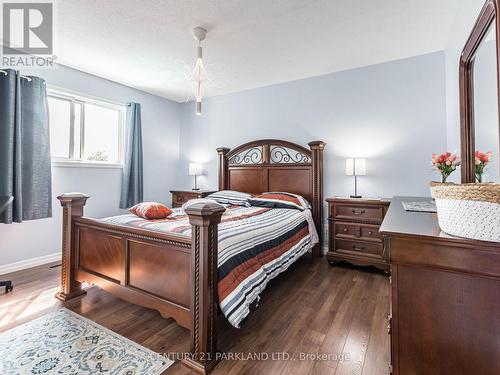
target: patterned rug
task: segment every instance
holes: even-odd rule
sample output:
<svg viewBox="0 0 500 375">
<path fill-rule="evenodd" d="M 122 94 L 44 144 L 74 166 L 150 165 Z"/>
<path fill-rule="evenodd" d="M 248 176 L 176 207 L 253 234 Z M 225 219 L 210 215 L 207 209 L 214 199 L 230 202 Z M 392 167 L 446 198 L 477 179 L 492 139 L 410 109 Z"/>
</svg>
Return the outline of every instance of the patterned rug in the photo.
<svg viewBox="0 0 500 375">
<path fill-rule="evenodd" d="M 77 314 L 63 308 L 53 313 L 49 314 L 0 334 L 0 375 L 27 374 L 85 374 L 136 375 L 159 375 L 173 363 L 171 360 L 125 338 Z"/>
</svg>

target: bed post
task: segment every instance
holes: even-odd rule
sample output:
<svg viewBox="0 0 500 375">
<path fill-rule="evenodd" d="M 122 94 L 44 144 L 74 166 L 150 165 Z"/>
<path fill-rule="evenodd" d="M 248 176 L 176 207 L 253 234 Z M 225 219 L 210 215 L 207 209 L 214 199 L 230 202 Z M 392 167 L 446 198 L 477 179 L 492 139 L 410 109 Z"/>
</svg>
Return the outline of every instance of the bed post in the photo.
<svg viewBox="0 0 500 375">
<path fill-rule="evenodd" d="M 321 141 L 314 141 L 307 144 L 310 146 L 311 152 L 313 175 L 313 200 L 312 204 L 313 208 L 313 218 L 318 232 L 319 242 L 312 250 L 313 256 L 320 257 L 322 256 L 323 227 L 323 217 L 322 213 L 323 209 L 323 151 L 326 143 Z"/>
<path fill-rule="evenodd" d="M 218 190 L 227 190 L 228 188 L 228 165 L 227 154 L 230 150 L 229 148 L 219 147 L 221 148 L 217 148 L 217 150 L 219 158 L 218 185 Z"/>
<path fill-rule="evenodd" d="M 82 288 L 81 284 L 75 280 L 76 264 L 76 249 L 73 219 L 78 218 L 83 216 L 83 209 L 89 196 L 82 193 L 67 193 L 56 197 L 61 203 L 63 210 L 62 243 L 62 256 L 61 279 L 61 290 L 56 294 L 56 298 L 65 301 L 77 297 L 86 293 Z"/>
<path fill-rule="evenodd" d="M 214 203 L 199 203 L 188 207 L 185 211 L 192 226 L 191 270 L 192 285 L 190 302 L 191 318 L 191 357 L 183 359 L 183 363 L 198 372 L 205 374 L 212 370 L 220 360 L 216 358 L 217 352 L 217 336 L 216 331 L 218 295 L 217 291 L 218 279 L 218 225 L 225 210 L 222 206 Z"/>
</svg>

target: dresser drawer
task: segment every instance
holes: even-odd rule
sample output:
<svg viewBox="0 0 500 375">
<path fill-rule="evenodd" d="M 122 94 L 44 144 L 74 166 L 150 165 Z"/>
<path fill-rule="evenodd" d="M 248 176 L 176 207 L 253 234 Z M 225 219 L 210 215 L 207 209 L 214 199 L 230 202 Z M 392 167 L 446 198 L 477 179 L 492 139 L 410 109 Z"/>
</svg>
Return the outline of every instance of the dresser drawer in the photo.
<svg viewBox="0 0 500 375">
<path fill-rule="evenodd" d="M 349 240 L 335 239 L 335 247 L 334 251 L 340 253 L 356 254 L 361 255 L 368 256 L 372 256 L 381 258 L 383 254 L 383 244 L 374 242 L 353 241 Z"/>
<path fill-rule="evenodd" d="M 345 222 L 334 222 L 334 232 L 337 238 L 357 239 L 371 241 L 381 242 L 378 225 L 362 224 L 353 223 Z"/>
<path fill-rule="evenodd" d="M 336 219 L 345 219 L 359 221 L 364 221 L 380 223 L 382 222 L 384 215 L 384 206 L 379 206 L 339 204 L 335 204 L 333 207 L 333 212 L 330 212 L 330 216 Z"/>
</svg>

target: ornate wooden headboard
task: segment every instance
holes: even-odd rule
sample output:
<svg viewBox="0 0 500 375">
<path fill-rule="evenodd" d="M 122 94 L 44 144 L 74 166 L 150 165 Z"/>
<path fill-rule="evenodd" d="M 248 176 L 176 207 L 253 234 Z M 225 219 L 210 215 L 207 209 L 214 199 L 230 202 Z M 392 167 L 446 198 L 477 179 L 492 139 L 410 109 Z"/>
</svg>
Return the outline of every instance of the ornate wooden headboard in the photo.
<svg viewBox="0 0 500 375">
<path fill-rule="evenodd" d="M 323 151 L 326 144 L 321 141 L 314 141 L 309 143 L 309 149 L 288 141 L 269 139 L 248 142 L 233 149 L 225 148 L 218 148 L 219 162 L 219 190 L 234 190 L 251 193 L 260 193 L 270 191 L 283 191 L 302 195 L 311 203 L 313 215 L 317 230 L 321 239 L 323 196 Z M 320 246 L 315 246 L 314 255 L 320 255 Z"/>
</svg>

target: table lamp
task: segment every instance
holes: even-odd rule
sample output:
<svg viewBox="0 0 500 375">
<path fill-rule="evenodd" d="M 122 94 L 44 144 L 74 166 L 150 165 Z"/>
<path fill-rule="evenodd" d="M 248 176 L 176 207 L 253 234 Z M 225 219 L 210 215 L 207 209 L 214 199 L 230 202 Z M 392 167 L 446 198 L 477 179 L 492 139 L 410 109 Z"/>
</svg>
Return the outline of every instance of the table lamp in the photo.
<svg viewBox="0 0 500 375">
<path fill-rule="evenodd" d="M 190 176 L 194 176 L 194 188 L 191 190 L 200 190 L 197 186 L 197 176 L 202 175 L 203 173 L 203 165 L 199 163 L 189 163 L 189 174 Z"/>
<path fill-rule="evenodd" d="M 347 158 L 346 161 L 346 176 L 354 176 L 354 184 L 355 190 L 354 195 L 349 196 L 352 198 L 361 198 L 361 195 L 358 195 L 357 188 L 357 176 L 362 176 L 366 175 L 366 159 L 362 158 Z"/>
</svg>

